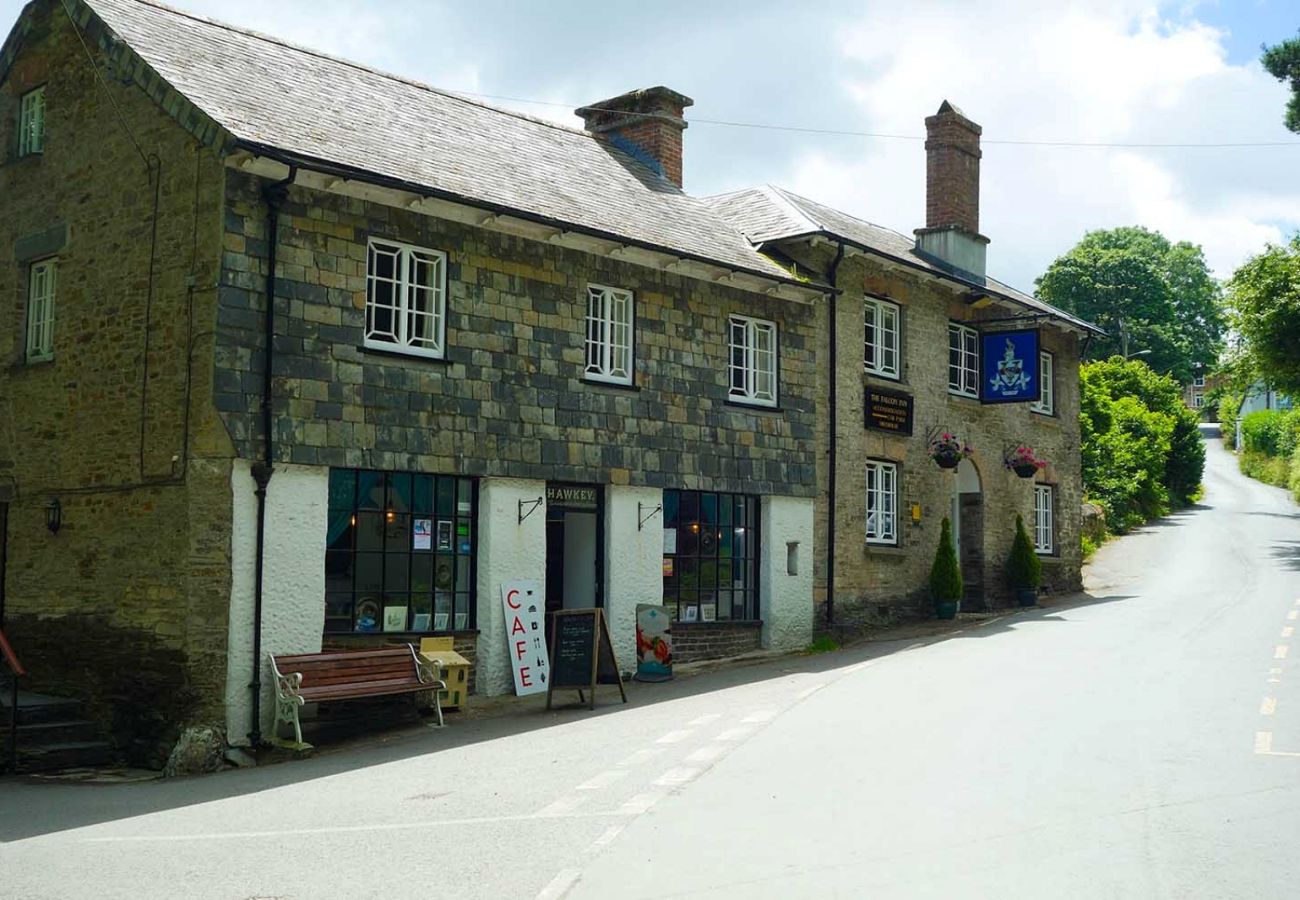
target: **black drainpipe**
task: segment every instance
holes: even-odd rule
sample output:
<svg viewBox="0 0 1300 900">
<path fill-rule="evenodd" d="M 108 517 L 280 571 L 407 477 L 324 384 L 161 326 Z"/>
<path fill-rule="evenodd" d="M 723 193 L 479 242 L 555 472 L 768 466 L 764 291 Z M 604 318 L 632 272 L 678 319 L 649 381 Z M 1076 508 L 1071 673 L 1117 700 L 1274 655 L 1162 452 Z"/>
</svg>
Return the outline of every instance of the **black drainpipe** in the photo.
<svg viewBox="0 0 1300 900">
<path fill-rule="evenodd" d="M 266 299 L 264 325 L 264 375 L 261 407 L 264 436 L 264 457 L 250 468 L 256 486 L 257 520 L 254 599 L 252 672 L 250 688 L 252 692 L 252 716 L 251 729 L 248 735 L 251 748 L 256 749 L 263 744 L 260 730 L 261 646 L 267 487 L 274 472 L 273 393 L 274 327 L 279 210 L 287 199 L 289 186 L 296 178 L 297 168 L 291 165 L 286 179 L 265 186 L 262 191 L 267 207 L 268 268 L 266 278 Z"/>
<path fill-rule="evenodd" d="M 828 331 L 829 353 L 829 435 L 828 460 L 829 470 L 827 502 L 828 506 L 827 523 L 827 569 L 826 624 L 828 628 L 833 624 L 834 618 L 836 523 L 837 516 L 836 499 L 837 469 L 837 299 L 837 272 L 845 253 L 845 244 L 840 240 L 836 254 L 829 269 L 827 281 L 832 290 L 828 293 L 829 303 L 829 327 Z"/>
</svg>

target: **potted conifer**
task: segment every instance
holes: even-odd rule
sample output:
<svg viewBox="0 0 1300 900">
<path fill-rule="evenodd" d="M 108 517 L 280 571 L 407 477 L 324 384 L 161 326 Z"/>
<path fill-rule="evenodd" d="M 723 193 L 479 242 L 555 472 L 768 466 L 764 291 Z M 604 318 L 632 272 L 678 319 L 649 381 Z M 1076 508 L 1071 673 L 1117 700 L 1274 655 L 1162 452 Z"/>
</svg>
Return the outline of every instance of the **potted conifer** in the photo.
<svg viewBox="0 0 1300 900">
<path fill-rule="evenodd" d="M 1007 570 L 1008 578 L 1015 593 L 1018 605 L 1025 607 L 1035 606 L 1041 578 L 1041 562 L 1025 529 L 1022 516 L 1016 515 L 1016 531 L 1009 558 Z"/>
<path fill-rule="evenodd" d="M 963 582 L 952 539 L 950 520 L 946 516 L 942 522 L 940 539 L 930 576 L 930 589 L 937 619 L 954 619 L 958 610 L 963 591 Z"/>
</svg>

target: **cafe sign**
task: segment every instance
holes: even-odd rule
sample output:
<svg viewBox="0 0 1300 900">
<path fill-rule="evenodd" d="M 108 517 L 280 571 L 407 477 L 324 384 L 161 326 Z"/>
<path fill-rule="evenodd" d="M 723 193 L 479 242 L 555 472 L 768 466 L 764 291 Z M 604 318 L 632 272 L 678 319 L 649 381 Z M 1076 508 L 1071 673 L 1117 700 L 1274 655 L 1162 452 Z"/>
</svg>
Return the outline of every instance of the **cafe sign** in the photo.
<svg viewBox="0 0 1300 900">
<path fill-rule="evenodd" d="M 913 433 L 913 399 L 911 395 L 866 386 L 864 390 L 866 428 L 908 436 Z"/>
</svg>

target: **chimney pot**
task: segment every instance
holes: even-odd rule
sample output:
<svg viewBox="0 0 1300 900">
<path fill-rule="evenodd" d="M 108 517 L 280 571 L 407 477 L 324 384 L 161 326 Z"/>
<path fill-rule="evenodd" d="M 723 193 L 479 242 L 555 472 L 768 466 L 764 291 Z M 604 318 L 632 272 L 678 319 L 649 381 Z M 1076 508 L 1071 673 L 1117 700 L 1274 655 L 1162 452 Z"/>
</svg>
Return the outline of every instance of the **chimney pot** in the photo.
<svg viewBox="0 0 1300 900">
<path fill-rule="evenodd" d="M 682 160 L 683 131 L 688 126 L 683 116 L 684 108 L 694 105 L 692 99 L 662 85 L 631 92 L 579 108 L 574 113 L 583 119 L 585 129 L 595 135 L 605 136 L 613 145 L 637 157 L 678 186 L 683 185 Z"/>
</svg>

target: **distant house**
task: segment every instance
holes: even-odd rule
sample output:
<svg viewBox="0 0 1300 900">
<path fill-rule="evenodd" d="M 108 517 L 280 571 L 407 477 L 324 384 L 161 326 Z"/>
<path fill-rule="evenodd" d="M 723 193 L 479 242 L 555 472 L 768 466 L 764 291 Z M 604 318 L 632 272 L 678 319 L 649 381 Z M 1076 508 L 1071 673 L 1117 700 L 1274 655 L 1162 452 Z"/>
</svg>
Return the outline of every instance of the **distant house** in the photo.
<svg viewBox="0 0 1300 900">
<path fill-rule="evenodd" d="M 1288 395 L 1274 390 L 1261 381 L 1257 381 L 1248 388 L 1239 405 L 1234 438 L 1234 447 L 1240 451 L 1242 444 L 1241 419 L 1250 413 L 1263 410 L 1291 410 L 1293 406 L 1292 398 Z"/>
</svg>

